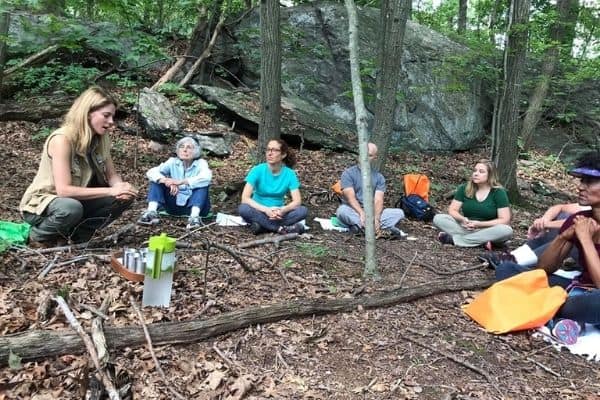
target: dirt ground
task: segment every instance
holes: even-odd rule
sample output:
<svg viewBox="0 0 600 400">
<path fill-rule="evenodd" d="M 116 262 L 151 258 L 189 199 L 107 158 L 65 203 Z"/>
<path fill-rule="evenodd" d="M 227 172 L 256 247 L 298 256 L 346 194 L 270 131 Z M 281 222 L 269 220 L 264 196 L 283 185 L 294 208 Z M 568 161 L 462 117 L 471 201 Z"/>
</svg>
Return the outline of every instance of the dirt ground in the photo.
<svg viewBox="0 0 600 400">
<path fill-rule="evenodd" d="M 129 399 L 176 399 L 170 388 L 191 399 L 600 399 L 600 374 L 597 365 L 582 357 L 558 351 L 527 332 L 498 336 L 485 333 L 460 310 L 477 293 L 459 290 L 395 306 L 287 320 L 245 328 L 193 344 L 156 346 L 154 351 L 167 378 L 162 379 L 146 346 L 111 350 L 110 364 Z M 464 249 L 438 244 L 435 230 L 430 224 L 405 220 L 400 225 L 414 240 L 377 242 L 377 259 L 383 279 L 376 282 L 362 279 L 363 239 L 342 233 L 322 231 L 312 218 L 332 216 L 337 205 L 327 189 L 355 158 L 350 154 L 302 149 L 297 168 L 303 186 L 302 195 L 310 210 L 310 234 L 278 245 L 268 244 L 245 250 L 255 256 L 243 259 L 257 271 L 248 273 L 229 253 L 212 249 L 205 282 L 207 252 L 200 250 L 179 250 L 170 309 L 143 308 L 147 324 L 213 317 L 225 312 L 301 299 L 328 299 L 369 296 L 391 288 L 426 285 L 436 281 L 467 281 L 492 276 L 492 271 L 475 259 L 482 249 Z M 112 246 L 41 254 L 26 248 L 13 248 L 0 254 L 0 335 L 11 335 L 38 329 L 71 330 L 61 310 L 53 309 L 45 322 L 37 310 L 45 296 L 68 292 L 69 304 L 84 327 L 89 328 L 94 315 L 88 308 L 99 308 L 105 298 L 112 297 L 104 326 L 137 326 L 141 325 L 129 301 L 130 294 L 141 304 L 143 284 L 129 282 L 113 271 L 105 257 L 125 246 L 140 247 L 149 236 L 164 231 L 177 238 L 185 234 L 185 220 L 163 219 L 159 228 L 136 227 Z M 0 371 L 0 399 L 67 399 L 90 398 L 92 385 L 88 379 L 89 355 L 75 354 L 24 362 L 16 370 L 3 365 Z M 18 202 L 37 169 L 43 138 L 38 137 L 43 124 L 12 122 L 0 126 L 0 220 L 19 221 Z M 401 174 L 419 170 L 432 178 L 432 197 L 438 210 L 448 206 L 448 194 L 467 176 L 472 164 L 487 153 L 487 149 L 471 152 L 448 154 L 394 153 L 387 164 L 388 192 L 385 199 L 390 207 L 401 192 Z M 533 207 L 514 207 L 514 248 L 523 241 L 528 224 L 552 203 L 573 199 L 574 185 L 555 158 L 537 152 L 519 165 L 523 196 Z M 136 220 L 145 206 L 146 170 L 169 156 L 169 150 L 152 151 L 147 140 L 136 138 L 118 131 L 113 134 L 113 154 L 119 173 L 142 189 L 139 201 L 117 221 L 98 234 L 103 237 Z M 211 195 L 214 212 L 235 213 L 240 193 L 225 194 L 224 185 L 242 181 L 252 163 L 250 153 L 256 141 L 242 134 L 228 158 L 207 157 L 215 176 Z M 246 228 L 209 226 L 186 238 L 193 242 L 206 241 L 233 246 L 255 238 Z M 44 279 L 36 278 L 47 263 L 69 261 L 80 255 L 88 256 L 81 261 L 53 268 Z M 209 126 L 210 119 L 194 119 L 195 129 Z M 540 187 L 541 181 L 548 195 L 537 194 L 531 189 Z"/>
</svg>

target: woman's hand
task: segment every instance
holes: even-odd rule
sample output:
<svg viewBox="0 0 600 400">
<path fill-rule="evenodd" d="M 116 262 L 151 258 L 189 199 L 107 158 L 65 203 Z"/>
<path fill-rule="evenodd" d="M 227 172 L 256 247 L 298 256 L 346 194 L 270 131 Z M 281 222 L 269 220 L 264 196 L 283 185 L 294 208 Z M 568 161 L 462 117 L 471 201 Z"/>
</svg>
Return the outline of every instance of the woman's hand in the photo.
<svg viewBox="0 0 600 400">
<path fill-rule="evenodd" d="M 117 182 L 111 187 L 110 191 L 112 196 L 121 201 L 125 201 L 130 200 L 136 197 L 138 193 L 138 190 L 134 186 L 127 182 Z"/>
<path fill-rule="evenodd" d="M 464 228 L 468 230 L 473 230 L 477 228 L 476 222 L 477 223 L 479 221 L 473 221 L 468 219 L 465 216 L 461 223 L 461 226 Z"/>
<path fill-rule="evenodd" d="M 268 219 L 277 220 L 281 220 L 285 214 L 281 208 L 271 208 L 267 210 L 266 215 L 270 218 Z"/>
</svg>

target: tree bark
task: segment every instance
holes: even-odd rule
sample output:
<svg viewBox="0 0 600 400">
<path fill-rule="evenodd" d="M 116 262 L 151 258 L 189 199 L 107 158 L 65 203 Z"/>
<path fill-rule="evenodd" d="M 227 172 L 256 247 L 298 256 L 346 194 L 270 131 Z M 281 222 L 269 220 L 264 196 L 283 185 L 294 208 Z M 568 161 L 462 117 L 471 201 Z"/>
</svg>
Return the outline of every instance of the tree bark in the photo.
<svg viewBox="0 0 600 400">
<path fill-rule="evenodd" d="M 213 48 L 216 42 L 216 40 L 221 30 L 225 20 L 225 16 L 226 15 L 222 14 L 220 19 L 213 32 L 213 34 L 209 43 L 200 56 L 194 63 L 190 69 L 184 77 L 180 82 L 179 85 L 183 87 L 189 83 L 193 77 L 196 71 L 203 61 L 210 57 Z"/>
<path fill-rule="evenodd" d="M 261 51 L 260 98 L 260 117 L 258 137 L 257 158 L 263 161 L 266 147 L 269 141 L 280 137 L 281 97 L 281 47 L 280 24 L 280 8 L 278 0 L 261 0 L 260 11 Z"/>
<path fill-rule="evenodd" d="M 519 118 L 519 102 L 521 91 L 523 68 L 526 57 L 530 0 L 512 0 L 511 4 L 507 37 L 507 41 L 504 52 L 504 60 L 503 71 L 504 77 L 498 105 L 496 123 L 494 131 L 494 139 L 492 145 L 492 157 L 498 169 L 500 180 L 506 188 L 513 203 L 517 203 L 521 200 L 516 178 L 518 152 Z"/>
<path fill-rule="evenodd" d="M 433 282 L 417 287 L 391 290 L 368 297 L 327 300 L 303 300 L 265 306 L 257 306 L 242 310 L 225 313 L 208 319 L 179 322 L 159 323 L 147 325 L 154 345 L 194 343 L 209 338 L 258 324 L 270 323 L 286 319 L 353 311 L 358 307 L 369 308 L 387 307 L 442 293 L 466 290 L 480 290 L 492 284 L 492 280 L 484 279 L 466 282 L 454 280 L 442 282 Z M 85 346 L 78 334 L 70 330 L 38 330 L 0 337 L 0 365 L 6 365 L 10 351 L 26 361 L 68 354 L 79 354 L 85 352 Z M 143 328 L 138 326 L 116 327 L 105 326 L 104 331 L 110 351 L 126 347 L 144 346 L 145 342 Z"/>
<path fill-rule="evenodd" d="M 7 44 L 5 39 L 8 35 L 10 23 L 10 15 L 8 11 L 2 11 L 0 14 L 0 101 L 2 100 L 1 96 L 2 90 L 2 85 L 4 73 L 4 68 L 7 56 Z"/>
<path fill-rule="evenodd" d="M 194 48 L 193 44 L 200 40 L 202 33 L 206 28 L 207 23 L 206 18 L 206 8 L 202 7 L 199 11 L 198 18 L 190 39 L 184 56 L 177 59 L 176 63 L 167 70 L 152 87 L 153 91 L 157 89 L 163 84 L 171 81 L 187 61 L 187 57 L 192 56 L 193 48 Z"/>
<path fill-rule="evenodd" d="M 363 194 L 363 204 L 365 215 L 365 263 L 363 275 L 366 277 L 378 278 L 379 276 L 375 252 L 374 200 L 373 193 L 371 168 L 368 156 L 368 147 L 369 137 L 367 126 L 367 113 L 365 107 L 360 74 L 358 40 L 358 26 L 356 8 L 353 0 L 345 0 L 345 5 L 348 13 L 350 62 L 351 78 L 355 112 L 355 117 L 358 136 L 359 160 L 362 180 Z"/>
<path fill-rule="evenodd" d="M 411 0 L 384 0 L 381 9 L 381 31 L 378 62 L 379 66 L 379 72 L 377 76 L 375 114 L 373 132 L 373 141 L 378 147 L 378 158 L 375 164 L 376 168 L 382 170 L 387 156 L 392 128 L 397 104 L 398 86 L 401 68 L 401 60 L 406 23 L 411 10 Z"/>
<path fill-rule="evenodd" d="M 551 44 L 545 53 L 542 64 L 541 72 L 538 83 L 530 95 L 527 109 L 525 115 L 521 132 L 521 136 L 524 144 L 524 150 L 528 150 L 532 143 L 533 133 L 541 118 L 544 109 L 543 105 L 549 90 L 552 78 L 556 70 L 560 63 L 561 56 L 565 53 L 570 53 L 574 35 L 571 33 L 574 31 L 577 18 L 578 0 L 557 0 L 557 13 L 556 20 L 553 25 L 550 36 Z"/>
<path fill-rule="evenodd" d="M 467 0 L 459 0 L 458 18 L 457 25 L 457 32 L 459 35 L 463 35 L 466 31 L 467 21 L 467 11 L 468 7 Z"/>
<path fill-rule="evenodd" d="M 37 122 L 43 119 L 56 118 L 64 115 L 68 110 L 72 103 L 72 101 L 67 102 L 58 102 L 36 105 L 32 105 L 25 108 L 16 108 L 0 107 L 0 121 L 17 121 L 19 120 L 24 121 Z"/>
</svg>

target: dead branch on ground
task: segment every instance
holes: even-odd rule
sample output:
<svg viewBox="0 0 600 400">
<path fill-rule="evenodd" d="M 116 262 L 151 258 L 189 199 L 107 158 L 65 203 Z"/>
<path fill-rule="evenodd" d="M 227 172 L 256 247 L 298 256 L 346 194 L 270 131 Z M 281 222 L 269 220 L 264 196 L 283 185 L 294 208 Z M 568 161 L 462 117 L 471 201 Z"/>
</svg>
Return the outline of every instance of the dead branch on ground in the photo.
<svg viewBox="0 0 600 400">
<path fill-rule="evenodd" d="M 259 239 L 242 243 L 237 246 L 239 249 L 254 247 L 265 244 L 272 243 L 278 246 L 280 242 L 288 240 L 296 239 L 299 235 L 298 233 L 288 233 L 290 234 L 279 235 L 266 237 L 262 239 Z"/>
<path fill-rule="evenodd" d="M 120 397 L 112 382 L 106 373 L 102 368 L 96 352 L 96 349 L 92 341 L 75 317 L 67 304 L 63 298 L 57 295 L 54 299 L 60 307 L 72 328 L 75 330 L 83 342 L 97 370 L 97 374 L 99 375 L 99 379 L 107 390 L 110 400 L 120 400 Z"/>
<path fill-rule="evenodd" d="M 477 290 L 489 287 L 493 282 L 492 278 L 465 282 L 459 280 L 439 281 L 429 282 L 425 285 L 410 288 L 389 290 L 372 295 L 355 298 L 323 299 L 308 299 L 269 305 L 259 305 L 235 311 L 223 313 L 209 319 L 151 324 L 148 328 L 155 345 L 182 343 L 191 343 L 258 324 L 264 324 L 287 319 L 354 311 L 360 306 L 366 309 L 385 307 L 443 293 L 466 290 Z M 67 354 L 78 354 L 85 351 L 85 345 L 78 335 L 65 330 L 33 330 L 25 333 L 0 337 L 0 365 L 7 365 L 9 352 L 19 355 L 24 361 Z M 122 327 L 106 326 L 104 330 L 110 350 L 144 345 L 144 333 L 141 328 L 132 326 Z"/>
</svg>

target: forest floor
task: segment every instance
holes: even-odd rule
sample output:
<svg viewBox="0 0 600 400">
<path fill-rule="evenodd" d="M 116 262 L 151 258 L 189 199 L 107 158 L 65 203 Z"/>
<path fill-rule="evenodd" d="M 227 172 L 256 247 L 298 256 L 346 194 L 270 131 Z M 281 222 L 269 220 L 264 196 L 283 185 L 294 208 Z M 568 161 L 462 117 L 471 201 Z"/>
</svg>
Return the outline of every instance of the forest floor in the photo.
<svg viewBox="0 0 600 400">
<path fill-rule="evenodd" d="M 168 386 L 190 399 L 559 399 L 597 399 L 600 395 L 600 373 L 597 364 L 564 351 L 560 352 L 526 332 L 498 336 L 486 333 L 460 310 L 478 292 L 462 291 L 445 293 L 394 306 L 286 320 L 244 328 L 192 344 L 155 346 L 154 350 L 169 382 L 162 380 L 146 346 L 111 350 L 111 364 L 131 382 L 134 399 L 175 399 Z M 376 281 L 362 279 L 363 239 L 347 234 L 321 230 L 313 217 L 331 217 L 338 204 L 327 193 L 344 168 L 355 162 L 355 156 L 330 150 L 300 150 L 297 169 L 303 187 L 301 192 L 310 209 L 309 234 L 276 245 L 268 244 L 245 250 L 259 258 L 244 258 L 257 271 L 248 273 L 230 254 L 213 249 L 209 257 L 206 283 L 204 277 L 207 253 L 203 250 L 179 250 L 170 308 L 143 308 L 146 324 L 211 318 L 229 311 L 302 299 L 333 299 L 368 297 L 388 289 L 433 284 L 442 281 L 465 282 L 493 276 L 493 271 L 475 259 L 482 249 L 465 249 L 439 244 L 431 224 L 407 220 L 400 225 L 414 240 L 377 241 L 377 259 L 383 279 Z M 185 234 L 185 219 L 163 219 L 159 227 L 137 227 L 112 247 L 41 253 L 24 248 L 12 249 L 0 254 L 0 335 L 18 334 L 37 329 L 72 331 L 61 310 L 55 308 L 45 322 L 36 310 L 44 297 L 68 291 L 69 303 L 84 328 L 89 328 L 94 315 L 84 305 L 99 308 L 105 298 L 112 297 L 104 326 L 141 326 L 128 297 L 141 304 L 143 285 L 125 280 L 113 270 L 105 257 L 125 247 L 139 247 L 150 236 L 164 231 L 177 238 Z M 0 399 L 86 399 L 89 356 L 85 353 L 23 361 L 16 370 L 3 365 L 0 370 Z M 21 197 L 36 171 L 43 142 L 40 124 L 13 122 L 0 126 L 0 220 L 20 221 L 17 208 Z M 432 196 L 438 209 L 445 210 L 454 187 L 467 177 L 476 160 L 488 154 L 486 148 L 470 152 L 446 154 L 393 153 L 388 160 L 386 206 L 391 206 L 401 193 L 401 174 L 418 170 L 432 178 Z M 534 151 L 529 160 L 520 162 L 519 175 L 523 196 L 534 207 L 514 207 L 515 238 L 509 243 L 514 248 L 524 241 L 528 224 L 551 204 L 575 199 L 575 183 L 555 157 Z M 140 198 L 129 211 L 99 235 L 107 235 L 136 220 L 145 207 L 146 170 L 169 157 L 169 148 L 153 151 L 149 141 L 117 131 L 113 133 L 113 156 L 120 174 L 141 189 Z M 240 193 L 228 195 L 218 188 L 243 180 L 251 164 L 255 139 L 242 135 L 227 158 L 207 157 L 214 173 L 213 212 L 235 213 Z M 186 238 L 230 245 L 256 239 L 247 228 L 210 225 Z M 37 275 L 50 262 L 72 261 L 78 255 L 89 255 L 82 261 L 56 267 L 42 280 Z M 195 129 L 210 128 L 211 119 L 203 116 L 188 121 Z M 533 182 L 543 182 L 550 195 L 535 194 Z"/>
</svg>

